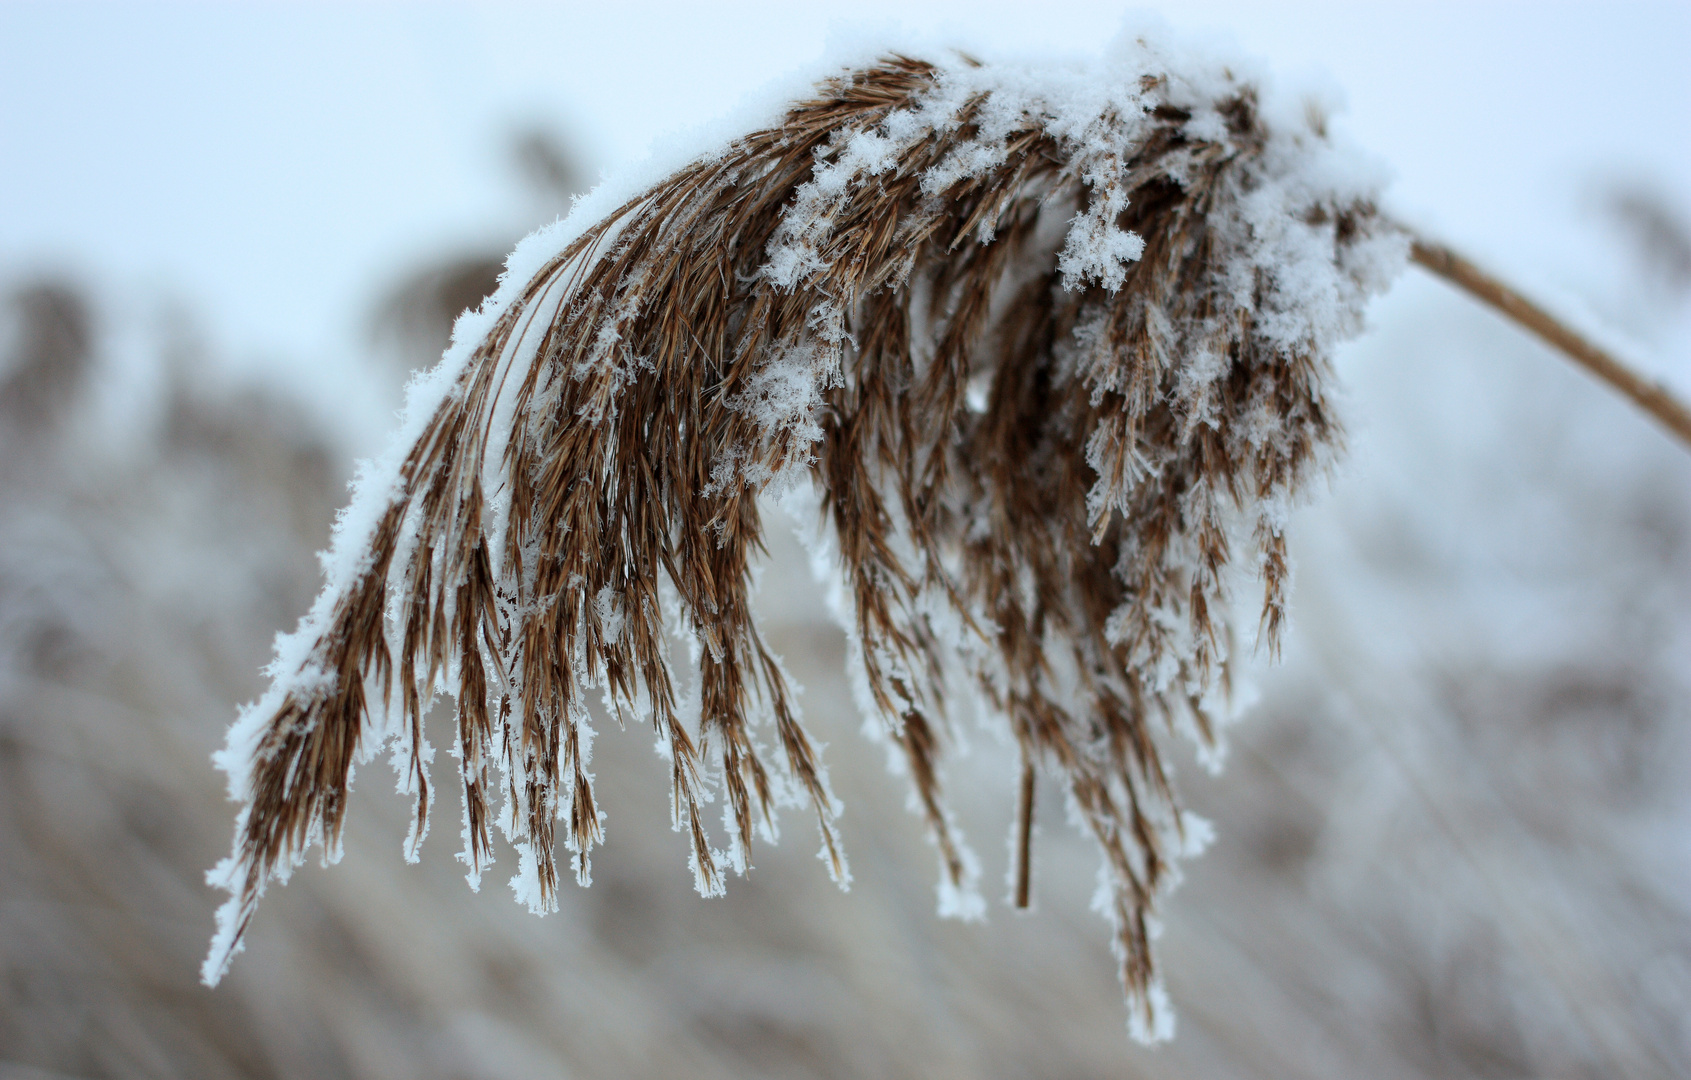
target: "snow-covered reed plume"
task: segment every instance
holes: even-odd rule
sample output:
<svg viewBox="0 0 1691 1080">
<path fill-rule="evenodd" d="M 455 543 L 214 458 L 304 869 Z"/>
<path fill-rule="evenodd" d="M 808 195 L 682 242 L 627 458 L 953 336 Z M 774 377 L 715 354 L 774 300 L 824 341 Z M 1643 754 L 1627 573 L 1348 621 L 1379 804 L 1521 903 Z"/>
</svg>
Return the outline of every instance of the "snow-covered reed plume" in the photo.
<svg viewBox="0 0 1691 1080">
<path fill-rule="evenodd" d="M 766 495 L 815 495 L 819 557 L 835 571 L 863 704 L 902 758 L 941 861 L 941 908 L 966 917 L 980 911 L 974 860 L 946 808 L 941 769 L 959 702 L 971 701 L 1012 736 L 1023 757 L 1012 893 L 1025 906 L 1035 776 L 1063 785 L 1073 818 L 1103 852 L 1100 908 L 1110 919 L 1136 1034 L 1164 1038 L 1171 1029 L 1152 954 L 1155 902 L 1208 830 L 1176 804 L 1159 732 L 1183 732 L 1213 754 L 1228 701 L 1235 568 L 1262 580 L 1260 635 L 1271 647 L 1284 619 L 1288 566 L 1282 529 L 1289 503 L 1328 462 L 1342 435 L 1330 396 L 1330 349 L 1359 326 L 1363 303 L 1403 265 L 1408 244 L 1374 212 L 1377 170 L 1330 140 L 1318 108 L 1281 104 L 1241 70 L 1134 39 L 1101 64 L 1025 67 L 892 56 L 832 78 L 770 125 L 704 154 L 596 220 L 586 210 L 519 247 L 500 291 L 461 325 L 442 365 L 416 384 L 392 452 L 365 471 L 325 559 L 328 585 L 297 631 L 279 641 L 270 691 L 241 715 L 219 759 L 241 808 L 232 853 L 211 876 L 231 892 L 203 976 L 221 978 L 270 878 L 285 878 L 314 841 L 336 856 L 353 768 L 388 746 L 417 807 L 407 855 L 424 839 L 432 801 L 422 717 L 438 689 L 455 696 L 464 850 L 472 884 L 493 859 L 496 827 L 519 853 L 514 889 L 537 912 L 556 906 L 558 839 L 583 885 L 604 830 L 591 772 L 590 689 L 618 721 L 651 722 L 669 768 L 669 798 L 701 894 L 722 893 L 726 871 L 745 872 L 754 830 L 773 840 L 777 805 L 801 805 L 820 831 L 822 859 L 842 887 L 849 881 L 835 798 L 782 666 L 754 620 L 749 596 Z M 718 840 L 705 823 L 713 792 L 726 802 Z M 677 641 L 689 644 L 697 673 L 681 677 Z"/>
</svg>

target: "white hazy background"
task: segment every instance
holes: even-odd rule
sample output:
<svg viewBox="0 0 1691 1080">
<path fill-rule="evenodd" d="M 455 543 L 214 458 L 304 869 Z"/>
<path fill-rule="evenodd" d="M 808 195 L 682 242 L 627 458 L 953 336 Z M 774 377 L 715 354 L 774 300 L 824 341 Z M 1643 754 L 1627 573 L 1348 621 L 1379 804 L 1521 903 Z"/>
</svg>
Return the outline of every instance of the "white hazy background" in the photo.
<svg viewBox="0 0 1691 1080">
<path fill-rule="evenodd" d="M 455 794 L 443 767 L 439 827 L 418 868 L 398 859 L 404 809 L 379 769 L 364 776 L 343 864 L 305 870 L 261 909 L 251 947 L 216 993 L 193 981 L 215 901 L 198 877 L 226 848 L 231 812 L 207 758 L 239 702 L 255 695 L 270 636 L 303 613 L 351 458 L 379 446 L 408 366 L 428 361 L 397 290 L 491 258 L 568 208 L 567 193 L 818 65 L 831 37 L 952 40 L 978 52 L 1097 52 L 1123 24 L 1115 5 L 980 3 L 824 5 L 0 5 L 0 751 L 0 1077 L 996 1076 L 1669 1077 L 1691 1072 L 1691 461 L 1646 419 L 1514 329 L 1411 268 L 1338 363 L 1351 397 L 1352 455 L 1329 493 L 1296 523 L 1294 621 L 1283 666 L 1253 668 L 1260 693 L 1218 781 L 1183 767 L 1182 789 L 1221 837 L 1170 902 L 1163 954 L 1181 1034 L 1156 1052 L 1129 1044 L 1102 921 L 1087 912 L 1092 856 L 1043 802 L 1037 913 L 964 928 L 932 918 L 933 863 L 900 788 L 859 736 L 840 672 L 844 651 L 789 545 L 777 544 L 767 612 L 830 756 L 858 886 L 841 897 L 812 860 L 802 823 L 721 901 L 691 897 L 680 839 L 663 828 L 663 778 L 643 732 L 602 732 L 599 774 L 611 818 L 594 885 L 543 922 L 523 914 L 496 883 L 472 896 L 451 859 Z M 1396 170 L 1387 207 L 1620 338 L 1652 373 L 1691 394 L 1691 6 L 1666 4 L 1246 4 L 1185 1 L 1163 12 L 1178 29 L 1230 34 L 1284 76 L 1339 90 L 1342 129 Z M 980 733 L 949 785 L 991 876 L 1001 873 L 1012 776 L 1002 748 Z M 538 138 L 576 170 L 566 181 L 512 151 Z"/>
</svg>

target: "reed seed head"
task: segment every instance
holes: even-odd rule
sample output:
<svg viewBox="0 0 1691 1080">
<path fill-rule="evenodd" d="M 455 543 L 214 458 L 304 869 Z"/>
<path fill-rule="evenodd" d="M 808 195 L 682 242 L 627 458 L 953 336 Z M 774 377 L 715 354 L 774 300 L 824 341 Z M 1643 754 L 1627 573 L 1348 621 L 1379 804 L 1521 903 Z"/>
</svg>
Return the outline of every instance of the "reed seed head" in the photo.
<svg viewBox="0 0 1691 1080">
<path fill-rule="evenodd" d="M 848 883 L 836 801 L 783 669 L 752 615 L 750 575 L 770 495 L 812 499 L 820 546 L 837 572 L 861 700 L 904 761 L 940 860 L 942 906 L 965 917 L 979 910 L 974 861 L 945 803 L 942 768 L 959 702 L 975 701 L 1021 748 L 1015 897 L 1025 904 L 1035 776 L 1057 783 L 1104 858 L 1101 894 L 1138 1036 L 1170 1031 L 1152 952 L 1153 907 L 1206 829 L 1178 808 L 1163 755 L 1168 730 L 1216 751 L 1236 649 L 1230 592 L 1239 566 L 1262 580 L 1261 635 L 1271 648 L 1285 622 L 1287 506 L 1340 445 L 1328 356 L 1404 257 L 1320 121 L 1269 122 L 1256 87 L 1216 65 L 1174 66 L 1157 47 L 1132 41 L 1104 65 L 1050 70 L 893 56 L 828 80 L 776 122 L 699 158 L 596 221 L 533 237 L 518 255 L 552 245 L 535 273 L 507 279 L 417 392 L 394 454 L 363 477 L 328 558 L 329 586 L 296 633 L 280 642 L 271 691 L 238 720 L 220 760 L 242 805 L 232 854 L 211 876 L 230 891 L 204 977 L 222 976 L 269 879 L 287 874 L 314 841 L 336 851 L 351 768 L 391 742 L 417 807 L 407 854 L 423 841 L 432 800 L 422 716 L 438 688 L 453 694 L 465 861 L 476 880 L 502 832 L 518 853 L 517 895 L 539 912 L 556 906 L 559 846 L 583 885 L 603 826 L 591 771 L 590 690 L 621 723 L 651 723 L 666 759 L 670 802 L 701 894 L 719 894 L 784 804 L 814 819 L 829 872 Z M 693 645 L 698 699 L 682 702 L 679 639 Z M 714 789 L 725 797 L 724 826 L 714 834 L 701 807 Z"/>
</svg>

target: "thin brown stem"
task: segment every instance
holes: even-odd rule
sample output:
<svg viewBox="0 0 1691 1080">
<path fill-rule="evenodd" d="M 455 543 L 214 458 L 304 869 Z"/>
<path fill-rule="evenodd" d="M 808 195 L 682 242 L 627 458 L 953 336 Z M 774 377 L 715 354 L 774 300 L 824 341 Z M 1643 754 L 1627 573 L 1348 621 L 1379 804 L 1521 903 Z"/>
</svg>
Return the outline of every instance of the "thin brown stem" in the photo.
<svg viewBox="0 0 1691 1080">
<path fill-rule="evenodd" d="M 1412 243 L 1411 258 L 1418 264 L 1449 281 L 1523 326 L 1642 408 L 1691 448 L 1691 410 L 1662 384 L 1641 375 L 1555 318 L 1550 313 L 1447 247 L 1424 238 L 1406 229 Z"/>
<path fill-rule="evenodd" d="M 1015 909 L 1024 910 L 1029 908 L 1031 900 L 1031 837 L 1034 813 L 1035 771 L 1032 758 L 1025 753 L 1019 790 L 1016 857 L 1016 877 L 1014 899 Z"/>
</svg>

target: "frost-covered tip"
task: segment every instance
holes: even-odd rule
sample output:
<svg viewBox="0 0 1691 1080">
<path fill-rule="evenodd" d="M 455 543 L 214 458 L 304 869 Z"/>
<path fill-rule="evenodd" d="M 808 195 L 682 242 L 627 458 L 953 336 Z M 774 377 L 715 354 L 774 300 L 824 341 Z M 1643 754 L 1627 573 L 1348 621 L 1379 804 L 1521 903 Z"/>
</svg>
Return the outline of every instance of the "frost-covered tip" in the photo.
<svg viewBox="0 0 1691 1080">
<path fill-rule="evenodd" d="M 205 972 L 215 982 L 238 944 L 267 880 L 288 874 L 314 839 L 337 844 L 352 767 L 390 743 L 423 836 L 431 793 L 421 714 L 439 687 L 454 695 L 466 863 L 473 883 L 494 858 L 496 829 L 519 854 L 514 890 L 535 911 L 555 910 L 560 839 L 582 884 L 603 828 L 590 771 L 589 691 L 612 713 L 654 725 L 675 827 L 701 894 L 749 868 L 753 832 L 773 840 L 778 806 L 797 806 L 817 824 L 823 860 L 842 887 L 849 879 L 820 748 L 802 725 L 792 685 L 752 616 L 751 571 L 768 494 L 810 501 L 816 557 L 831 576 L 861 706 L 911 786 L 939 859 L 943 913 L 977 917 L 979 868 L 943 797 L 944 756 L 955 740 L 946 703 L 970 699 L 1017 744 L 1023 761 L 1012 893 L 1026 903 L 1036 777 L 1063 787 L 1072 820 L 1101 850 L 1101 895 L 1137 1035 L 1160 1039 L 1173 1029 L 1150 947 L 1153 906 L 1207 832 L 1176 805 L 1160 749 L 1168 732 L 1185 732 L 1210 753 L 1226 715 L 1236 561 L 1263 579 L 1266 633 L 1277 631 L 1287 581 L 1282 510 L 1338 444 L 1327 357 L 1404 255 L 1373 213 L 1374 173 L 1294 104 L 1238 74 L 1250 67 L 1129 37 L 1102 62 L 1049 67 L 893 56 L 840 73 L 766 124 L 644 186 L 601 189 L 568 221 L 521 244 L 497 294 L 461 322 L 442 365 L 415 385 L 393 449 L 364 473 L 327 557 L 328 585 L 296 633 L 280 641 L 271 690 L 233 729 L 221 763 L 244 810 L 216 882 L 231 891 Z M 713 841 L 702 806 L 719 794 L 726 845 Z"/>
</svg>

